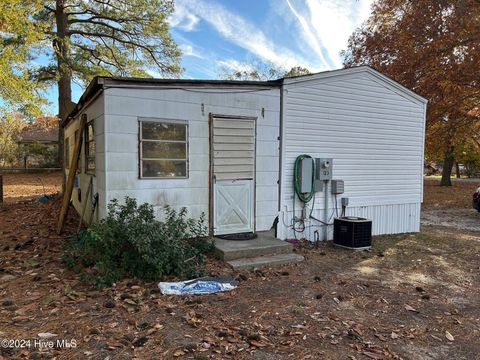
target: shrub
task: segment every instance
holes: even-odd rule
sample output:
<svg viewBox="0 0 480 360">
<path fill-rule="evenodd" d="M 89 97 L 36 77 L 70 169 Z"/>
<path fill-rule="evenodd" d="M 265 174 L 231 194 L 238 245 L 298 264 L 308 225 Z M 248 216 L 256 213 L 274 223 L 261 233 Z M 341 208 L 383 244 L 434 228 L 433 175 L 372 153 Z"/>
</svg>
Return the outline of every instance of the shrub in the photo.
<svg viewBox="0 0 480 360">
<path fill-rule="evenodd" d="M 67 266 L 83 273 L 83 277 L 87 280 L 95 282 L 98 287 L 109 286 L 114 282 L 127 277 L 134 277 L 150 280 L 160 280 L 167 275 L 172 275 L 183 278 L 188 278 L 201 276 L 203 271 L 202 266 L 205 260 L 205 254 L 213 250 L 213 241 L 206 236 L 207 232 L 204 213 L 198 220 L 188 218 L 186 208 L 176 211 L 168 206 L 164 208 L 165 221 L 156 221 L 153 207 L 148 204 L 137 205 L 136 199 L 127 197 L 121 206 L 116 199 L 109 204 L 107 217 L 66 241 L 63 259 Z"/>
</svg>

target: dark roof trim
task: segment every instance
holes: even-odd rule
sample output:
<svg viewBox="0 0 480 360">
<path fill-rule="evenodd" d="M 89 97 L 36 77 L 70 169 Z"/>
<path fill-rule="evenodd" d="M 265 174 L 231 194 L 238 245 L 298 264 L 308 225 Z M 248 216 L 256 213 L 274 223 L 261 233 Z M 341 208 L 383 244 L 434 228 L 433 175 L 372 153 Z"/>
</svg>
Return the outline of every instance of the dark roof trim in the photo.
<svg viewBox="0 0 480 360">
<path fill-rule="evenodd" d="M 131 77 L 127 78 L 119 77 L 96 77 L 97 80 L 106 86 L 127 85 L 131 84 L 134 85 L 152 85 L 187 86 L 208 86 L 210 85 L 217 86 L 221 85 L 226 86 L 250 86 L 273 87 L 279 87 L 282 83 L 281 79 L 269 81 L 258 81 L 220 80 L 209 80 L 187 79 L 168 79 L 146 78 L 137 78 Z"/>
</svg>

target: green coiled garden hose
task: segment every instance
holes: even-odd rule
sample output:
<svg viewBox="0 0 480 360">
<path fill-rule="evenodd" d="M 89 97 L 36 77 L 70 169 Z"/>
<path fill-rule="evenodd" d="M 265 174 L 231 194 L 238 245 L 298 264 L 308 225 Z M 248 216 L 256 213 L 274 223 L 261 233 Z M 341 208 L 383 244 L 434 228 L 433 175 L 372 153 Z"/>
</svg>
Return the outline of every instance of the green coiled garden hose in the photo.
<svg viewBox="0 0 480 360">
<path fill-rule="evenodd" d="M 304 193 L 300 192 L 300 187 L 299 180 L 300 178 L 298 172 L 298 168 L 300 161 L 306 158 L 312 159 L 312 163 L 314 161 L 313 160 L 311 156 L 304 154 L 302 154 L 297 157 L 294 163 L 294 181 L 293 179 L 295 193 L 302 202 L 306 204 L 307 203 L 314 197 L 315 193 L 314 184 L 314 179 L 315 181 L 313 167 L 312 165 L 312 180 L 311 178 L 312 184 L 311 189 L 309 193 Z"/>
<path fill-rule="evenodd" d="M 304 154 L 297 157 L 294 163 L 294 180 L 293 178 L 294 185 L 293 206 L 292 227 L 294 234 L 295 238 L 297 238 L 296 234 L 297 232 L 301 233 L 305 231 L 305 219 L 301 218 L 300 219 L 296 218 L 295 213 L 295 201 L 296 195 L 305 206 L 313 197 L 313 203 L 310 212 L 310 216 L 312 215 L 315 201 L 314 176 L 314 167 L 312 167 L 312 185 L 311 189 L 309 193 L 304 193 L 300 192 L 300 186 L 299 181 L 298 168 L 300 161 L 304 159 L 309 158 L 313 160 L 311 156 Z M 300 223 L 300 228 L 296 227 L 296 223 Z"/>
</svg>

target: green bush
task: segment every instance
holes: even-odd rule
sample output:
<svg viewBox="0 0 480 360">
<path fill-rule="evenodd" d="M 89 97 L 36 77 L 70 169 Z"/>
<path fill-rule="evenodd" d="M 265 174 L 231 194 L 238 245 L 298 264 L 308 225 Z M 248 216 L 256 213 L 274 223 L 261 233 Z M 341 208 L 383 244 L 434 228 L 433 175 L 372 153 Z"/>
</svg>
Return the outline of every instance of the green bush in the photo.
<svg viewBox="0 0 480 360">
<path fill-rule="evenodd" d="M 59 166 L 58 161 L 58 146 L 54 145 L 44 144 L 36 142 L 31 144 L 25 145 L 22 150 L 22 151 L 29 153 L 29 162 L 30 166 L 38 167 L 43 168 L 51 168 Z"/>
<path fill-rule="evenodd" d="M 201 277 L 206 253 L 213 251 L 214 244 L 212 240 L 206 237 L 207 231 L 204 214 L 197 220 L 187 217 L 187 211 L 184 207 L 178 212 L 168 206 L 164 208 L 165 214 L 165 221 L 159 221 L 155 219 L 153 206 L 147 204 L 137 205 L 136 199 L 126 197 L 124 205 L 120 205 L 116 199 L 109 204 L 107 217 L 66 241 L 63 259 L 67 266 L 81 272 L 84 279 L 95 282 L 98 287 L 109 286 L 114 282 L 124 278 L 133 277 L 149 280 L 160 280 L 167 275 L 173 275 L 182 278 Z"/>
</svg>

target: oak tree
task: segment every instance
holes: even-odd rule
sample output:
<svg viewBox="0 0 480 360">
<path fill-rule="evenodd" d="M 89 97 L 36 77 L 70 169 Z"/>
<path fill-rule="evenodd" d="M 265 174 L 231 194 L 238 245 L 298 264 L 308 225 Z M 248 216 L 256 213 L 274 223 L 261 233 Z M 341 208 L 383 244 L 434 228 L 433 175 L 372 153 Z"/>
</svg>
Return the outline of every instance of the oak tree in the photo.
<svg viewBox="0 0 480 360">
<path fill-rule="evenodd" d="M 12 112 L 8 112 L 3 114 L 0 118 L 0 168 L 5 167 L 6 165 L 15 161 L 18 156 L 19 152 L 19 148 L 18 141 L 22 130 L 26 124 L 19 113 Z"/>
<path fill-rule="evenodd" d="M 479 126 L 480 88 L 478 72 L 480 68 L 480 0 L 379 0 L 373 4 L 371 17 L 359 28 L 353 34 L 349 40 L 348 49 L 343 53 L 345 66 L 369 65 L 428 99 L 426 139 L 426 154 L 435 159 L 441 153 L 444 160 L 444 168 L 441 185 L 451 185 L 450 177 L 455 158 L 456 148 L 472 136 Z"/>
<path fill-rule="evenodd" d="M 30 74 L 30 70 L 34 65 L 32 61 L 37 51 L 43 38 L 43 32 L 46 28 L 45 24 L 32 18 L 31 15 L 42 11 L 43 7 L 40 1 L 3 0 L 0 4 L 0 118 L 16 119 L 19 115 L 17 111 L 34 116 L 40 114 L 40 108 L 44 103 L 41 94 L 42 87 Z"/>
</svg>

